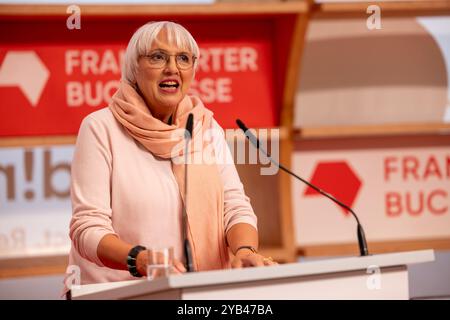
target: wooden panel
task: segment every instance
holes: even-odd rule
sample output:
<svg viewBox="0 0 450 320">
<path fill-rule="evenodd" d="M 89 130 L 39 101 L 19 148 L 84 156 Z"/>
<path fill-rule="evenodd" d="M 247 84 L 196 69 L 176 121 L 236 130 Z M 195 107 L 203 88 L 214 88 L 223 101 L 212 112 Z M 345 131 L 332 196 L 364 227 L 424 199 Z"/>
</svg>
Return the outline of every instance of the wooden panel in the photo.
<svg viewBox="0 0 450 320">
<path fill-rule="evenodd" d="M 280 209 L 280 216 L 282 227 L 282 231 L 284 251 L 284 255 L 287 257 L 285 262 L 292 262 L 296 260 L 295 247 L 295 239 L 292 204 L 291 197 L 291 184 L 292 178 L 287 173 L 279 171 L 279 189 L 281 194 L 279 207 Z M 280 161 L 285 167 L 290 168 L 292 159 L 292 152 L 293 144 L 290 138 L 281 141 L 280 152 Z"/>
<path fill-rule="evenodd" d="M 423 240 L 377 242 L 368 242 L 369 254 L 377 254 L 395 252 L 431 249 L 438 250 L 450 250 L 450 239 L 425 239 Z M 332 256 L 355 255 L 359 255 L 358 243 L 351 243 L 332 245 L 302 246 L 297 247 L 297 254 L 300 256 Z"/>
<path fill-rule="evenodd" d="M 304 15 L 299 15 L 296 20 L 292 37 L 292 45 L 291 47 L 286 70 L 286 74 L 285 85 L 283 93 L 283 97 L 281 115 L 281 125 L 286 128 L 292 128 L 294 116 L 294 100 L 298 84 L 300 73 L 301 75 L 300 66 L 301 60 L 305 45 L 305 40 L 309 18 L 309 13 Z"/>
<path fill-rule="evenodd" d="M 273 175 L 263 175 L 261 170 L 270 166 L 267 164 L 261 164 L 259 156 L 256 163 L 254 163 L 256 159 L 250 159 L 249 154 L 251 153 L 256 157 L 257 151 L 240 132 L 233 137 L 227 136 L 229 142 L 234 141 L 233 149 L 234 151 L 234 161 L 247 195 L 250 198 L 252 206 L 258 218 L 258 224 L 260 240 L 260 249 L 268 247 L 275 248 L 273 247 L 282 248 L 284 244 L 285 231 L 283 219 L 280 213 L 280 202 L 282 197 L 279 186 L 280 176 L 281 172 Z M 263 148 L 267 150 L 270 154 L 274 151 L 272 144 L 275 138 L 277 143 L 283 138 L 285 130 L 280 130 L 280 136 L 272 136 L 267 141 L 260 139 Z M 239 148 L 245 152 L 245 160 L 241 151 L 238 150 L 237 143 L 241 144 Z M 274 159 L 279 160 L 278 154 Z M 245 164 L 238 164 L 244 160 Z"/>
<path fill-rule="evenodd" d="M 292 44 L 286 70 L 286 74 L 281 114 L 281 126 L 289 132 L 286 138 L 281 140 L 280 147 L 280 163 L 290 169 L 291 164 L 293 145 L 293 139 L 291 129 L 293 125 L 294 105 L 294 99 L 297 86 L 299 80 L 301 59 L 304 49 L 305 38 L 310 15 L 306 13 L 297 16 L 292 37 Z M 283 254 L 286 258 L 285 262 L 292 262 L 296 260 L 295 245 L 295 241 L 291 195 L 291 177 L 285 173 L 279 173 L 279 183 L 280 201 L 279 206 L 284 250 Z"/>
<path fill-rule="evenodd" d="M 250 197 L 251 203 L 258 218 L 258 223 L 260 242 L 260 250 L 263 255 L 271 256 L 279 262 L 291 262 L 295 260 L 295 245 L 293 225 L 291 209 L 290 193 L 283 193 L 290 189 L 290 176 L 280 170 L 276 175 L 261 175 L 260 169 L 263 167 L 259 164 L 239 164 L 236 166 L 247 195 Z M 280 143 L 280 162 L 290 167 L 291 150 L 287 149 L 293 146 L 287 138 L 281 138 Z M 249 150 L 249 145 L 247 141 L 245 150 Z M 246 162 L 248 163 L 248 156 Z"/>
<path fill-rule="evenodd" d="M 336 18 L 368 17 L 369 15 L 365 12 L 370 5 L 376 5 L 380 7 L 382 17 L 395 16 L 400 16 L 404 17 L 409 16 L 422 16 L 443 15 L 450 14 L 450 0 L 410 0 L 408 1 L 401 1 L 353 2 L 325 3 L 315 4 L 312 9 L 314 18 L 319 18 L 323 19 Z"/>
<path fill-rule="evenodd" d="M 76 140 L 76 136 L 45 136 L 41 137 L 20 137 L 4 138 L 0 138 L 0 147 L 21 147 L 34 146 L 38 146 L 45 145 L 43 146 L 62 145 L 75 144 Z"/>
<path fill-rule="evenodd" d="M 307 3 L 300 1 L 294 2 L 258 3 L 217 3 L 209 5 L 112 5 L 79 5 L 82 15 L 109 16 L 130 15 L 193 15 L 197 16 L 202 15 L 219 15 L 268 14 L 273 15 L 287 13 L 305 12 L 309 9 Z M 69 16 L 66 12 L 68 5 L 41 5 L 37 6 L 31 5 L 0 5 L 0 15 L 7 16 L 13 16 L 22 15 L 27 16 L 31 15 L 36 16 Z"/>
<path fill-rule="evenodd" d="M 412 134 L 389 136 L 370 136 L 366 137 L 362 136 L 346 137 L 333 137 L 317 139 L 296 138 L 295 145 L 295 151 L 338 150 L 378 149 L 395 148 L 431 147 L 436 146 L 450 146 L 450 134 Z"/>
<path fill-rule="evenodd" d="M 307 127 L 294 130 L 294 135 L 298 138 L 312 139 L 315 138 L 364 137 L 380 136 L 419 135 L 432 134 L 441 135 L 445 134 L 450 135 L 450 124 L 444 123 L 409 123 L 407 124 L 392 124 L 386 125 L 382 124 L 378 125 L 343 126 L 325 127 Z"/>
<path fill-rule="evenodd" d="M 57 274 L 64 274 L 67 267 L 68 259 L 68 255 L 57 255 L 55 256 L 49 256 L 29 257 L 5 259 L 0 259 L 0 279 L 5 278 L 46 275 Z"/>
<path fill-rule="evenodd" d="M 282 232 L 278 206 L 280 199 L 279 191 L 277 187 L 278 175 L 261 175 L 260 173 L 261 165 L 242 164 L 240 165 L 236 165 L 239 175 L 244 186 L 246 194 L 250 198 L 252 206 L 258 218 L 258 223 L 260 247 L 273 246 L 282 246 Z"/>
</svg>

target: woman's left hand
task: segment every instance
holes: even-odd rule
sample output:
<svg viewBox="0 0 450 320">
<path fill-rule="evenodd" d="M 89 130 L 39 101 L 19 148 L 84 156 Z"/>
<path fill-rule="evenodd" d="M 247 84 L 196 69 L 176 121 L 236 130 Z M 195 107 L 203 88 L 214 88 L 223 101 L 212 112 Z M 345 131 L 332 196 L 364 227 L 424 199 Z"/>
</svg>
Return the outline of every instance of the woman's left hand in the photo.
<svg viewBox="0 0 450 320">
<path fill-rule="evenodd" d="M 274 261 L 271 257 L 267 258 L 257 253 L 245 250 L 241 250 L 239 251 L 238 251 L 231 263 L 231 267 L 234 268 L 250 267 L 261 266 L 269 266 L 278 264 L 278 263 Z"/>
</svg>

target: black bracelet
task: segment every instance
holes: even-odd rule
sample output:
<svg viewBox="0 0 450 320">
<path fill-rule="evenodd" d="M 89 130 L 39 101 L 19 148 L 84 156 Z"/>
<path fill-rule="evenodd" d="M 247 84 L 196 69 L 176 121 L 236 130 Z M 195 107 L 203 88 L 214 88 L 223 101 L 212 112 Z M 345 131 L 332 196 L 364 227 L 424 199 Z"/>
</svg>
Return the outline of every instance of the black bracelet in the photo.
<svg viewBox="0 0 450 320">
<path fill-rule="evenodd" d="M 135 277 L 142 277 L 143 275 L 138 272 L 136 264 L 136 260 L 137 256 L 141 251 L 146 250 L 146 247 L 141 246 L 137 245 L 130 250 L 127 257 L 127 265 L 129 273 Z"/>
<path fill-rule="evenodd" d="M 244 249 L 248 249 L 252 251 L 253 253 L 257 253 L 257 250 L 252 246 L 242 246 L 238 247 L 234 254 L 235 256 L 239 250 Z"/>
</svg>

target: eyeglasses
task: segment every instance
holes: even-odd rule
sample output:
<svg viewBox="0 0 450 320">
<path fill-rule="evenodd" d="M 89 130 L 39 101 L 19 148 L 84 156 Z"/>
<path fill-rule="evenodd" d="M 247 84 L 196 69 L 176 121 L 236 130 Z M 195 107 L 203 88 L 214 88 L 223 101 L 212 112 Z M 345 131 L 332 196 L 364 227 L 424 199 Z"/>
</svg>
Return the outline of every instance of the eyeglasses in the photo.
<svg viewBox="0 0 450 320">
<path fill-rule="evenodd" d="M 147 58 L 151 68 L 163 68 L 168 63 L 171 56 L 175 56 L 176 65 L 178 69 L 184 70 L 193 67 L 196 57 L 192 55 L 192 56 L 186 53 L 182 53 L 171 55 L 163 51 L 155 51 L 143 57 Z"/>
</svg>

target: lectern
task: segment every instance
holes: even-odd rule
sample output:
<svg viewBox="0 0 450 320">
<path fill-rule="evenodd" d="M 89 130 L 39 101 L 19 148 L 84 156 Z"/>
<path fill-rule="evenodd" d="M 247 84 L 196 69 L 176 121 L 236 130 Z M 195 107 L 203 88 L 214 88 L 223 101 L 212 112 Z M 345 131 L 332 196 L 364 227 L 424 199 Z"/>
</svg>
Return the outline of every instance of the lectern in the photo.
<svg viewBox="0 0 450 320">
<path fill-rule="evenodd" d="M 212 271 L 175 275 L 150 281 L 146 280 L 139 280 L 83 285 L 72 289 L 72 299 L 195 299 L 203 300 L 210 299 L 231 300 L 260 299 L 401 299 L 409 299 L 408 272 L 408 265 L 434 261 L 434 250 L 429 250 L 380 254 L 362 257 L 349 257 L 279 265 L 266 267 Z"/>
</svg>

